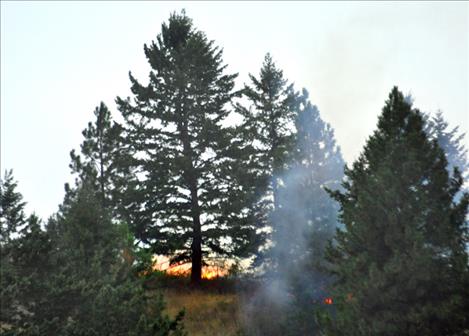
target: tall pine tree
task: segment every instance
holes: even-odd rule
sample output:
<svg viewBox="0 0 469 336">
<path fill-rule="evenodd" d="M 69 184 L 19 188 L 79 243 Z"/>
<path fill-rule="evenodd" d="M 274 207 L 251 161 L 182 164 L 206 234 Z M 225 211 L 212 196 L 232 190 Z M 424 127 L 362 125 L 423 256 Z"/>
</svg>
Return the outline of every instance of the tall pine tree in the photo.
<svg viewBox="0 0 469 336">
<path fill-rule="evenodd" d="M 118 106 L 126 121 L 127 137 L 135 150 L 139 168 L 143 203 L 134 205 L 140 217 L 133 227 L 138 239 L 152 246 L 153 253 L 170 255 L 172 263 L 191 261 L 191 279 L 194 284 L 200 281 L 202 268 L 206 258 L 214 254 L 233 257 L 247 254 L 255 229 L 239 210 L 242 204 L 233 208 L 226 206 L 236 193 L 240 192 L 240 187 L 236 185 L 237 178 L 229 172 L 229 167 L 235 165 L 236 161 L 229 152 L 232 147 L 232 130 L 222 126 L 229 114 L 228 105 L 235 94 L 233 90 L 235 75 L 225 73 L 221 50 L 201 32 L 194 28 L 191 19 L 183 13 L 170 15 L 169 22 L 162 25 L 162 29 L 155 42 L 143 48 L 151 69 L 148 85 L 142 85 L 131 75 L 133 100 L 117 98 Z"/>
<path fill-rule="evenodd" d="M 12 170 L 6 171 L 2 180 L 0 177 L 0 227 L 1 229 L 0 244 L 7 244 L 15 234 L 18 234 L 26 222 L 26 217 L 24 211 L 25 203 L 21 194 L 17 190 L 17 183 L 14 179 Z"/>
<path fill-rule="evenodd" d="M 252 159 L 257 162 L 258 168 L 263 174 L 268 183 L 269 192 L 272 196 L 273 208 L 275 208 L 275 195 L 279 186 L 279 177 L 284 172 L 294 145 L 294 123 L 300 102 L 300 97 L 291 84 L 284 78 L 283 71 L 277 67 L 270 54 L 266 54 L 259 76 L 250 75 L 251 85 L 245 85 L 243 93 L 249 104 L 247 107 L 237 103 L 237 112 L 243 116 L 243 128 L 247 138 L 251 141 L 256 151 L 255 155 Z"/>
<path fill-rule="evenodd" d="M 449 173 L 453 174 L 454 169 L 457 168 L 463 178 L 466 183 L 469 176 L 469 161 L 467 155 L 468 151 L 465 147 L 463 142 L 465 134 L 459 132 L 459 127 L 457 126 L 451 129 L 450 130 L 448 122 L 444 119 L 442 111 L 438 111 L 435 116 L 431 117 L 426 114 L 426 131 L 430 138 L 436 139 L 441 148 L 444 150 L 448 164 L 447 168 Z M 457 196 L 461 196 L 461 192 Z"/>
<path fill-rule="evenodd" d="M 93 183 L 96 194 L 99 201 L 103 207 L 111 211 L 113 217 L 128 221 L 131 214 L 125 206 L 128 202 L 128 199 L 136 185 L 132 168 L 133 159 L 129 151 L 122 138 L 123 129 L 119 124 L 112 120 L 111 112 L 103 102 L 94 110 L 95 121 L 89 122 L 87 128 L 82 131 L 84 140 L 81 146 L 81 153 L 77 153 L 73 149 L 70 154 L 71 158 L 70 167 L 73 173 L 79 177 L 78 183 L 86 180 L 89 183 Z M 73 192 L 67 185 L 66 189 Z"/>
<path fill-rule="evenodd" d="M 250 75 L 251 84 L 244 86 L 243 95 L 248 104 L 236 103 L 236 110 L 243 118 L 239 133 L 247 146 L 239 160 L 245 164 L 246 175 L 251 177 L 251 187 L 256 189 L 251 193 L 258 198 L 252 200 L 251 211 L 258 222 L 259 228 L 272 226 L 272 214 L 279 208 L 278 195 L 279 188 L 282 183 L 281 178 L 288 166 L 289 161 L 293 158 L 292 154 L 295 140 L 295 120 L 301 100 L 299 95 L 288 81 L 284 78 L 283 71 L 277 67 L 270 54 L 266 54 L 259 76 Z M 265 248 L 258 257 L 257 264 L 265 260 Z"/>
<path fill-rule="evenodd" d="M 424 123 L 421 113 L 412 107 L 397 88 L 393 88 L 379 118 L 377 129 L 369 139 L 362 153 L 351 169 L 346 170 L 346 181 L 343 185 L 345 192 L 336 191 L 332 194 L 341 205 L 340 218 L 346 228 L 338 233 L 335 244 L 331 247 L 329 258 L 337 281 L 332 292 L 337 309 L 336 319 L 329 325 L 328 335 L 458 335 L 468 328 L 469 322 L 467 315 L 469 299 L 467 285 L 469 279 L 468 260 L 464 242 L 467 237 L 467 229 L 464 224 L 469 198 L 466 193 L 458 203 L 453 201 L 463 182 L 460 174 L 450 178 L 447 171 L 447 159 L 436 141 L 430 141 L 424 130 Z"/>
</svg>

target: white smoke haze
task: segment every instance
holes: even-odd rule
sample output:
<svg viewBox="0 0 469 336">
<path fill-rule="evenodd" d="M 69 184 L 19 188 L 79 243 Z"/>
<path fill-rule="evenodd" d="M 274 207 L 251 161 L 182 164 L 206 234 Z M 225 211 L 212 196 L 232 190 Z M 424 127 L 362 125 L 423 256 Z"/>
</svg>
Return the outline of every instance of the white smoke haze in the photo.
<svg viewBox="0 0 469 336">
<path fill-rule="evenodd" d="M 277 335 L 310 333 L 315 331 L 314 314 L 315 310 L 323 306 L 323 301 L 327 294 L 327 285 L 331 278 L 322 269 L 324 248 L 333 236 L 337 227 L 337 216 L 338 206 L 330 197 L 326 191 L 326 187 L 332 190 L 339 189 L 343 176 L 344 163 L 340 151 L 335 142 L 332 128 L 321 120 L 317 107 L 310 104 L 307 100 L 307 92 L 305 92 L 305 101 L 296 119 L 297 139 L 292 158 L 288 165 L 288 169 L 279 176 L 274 176 L 279 187 L 274 196 L 277 209 L 273 209 L 269 215 L 269 222 L 272 228 L 271 242 L 264 260 L 264 273 L 255 291 L 242 299 L 245 328 L 248 335 Z"/>
<path fill-rule="evenodd" d="M 306 198 L 299 189 L 305 176 L 302 170 L 293 170 L 282 179 L 293 185 L 292 191 L 282 190 L 279 193 L 282 205 L 280 211 L 271 215 L 271 223 L 274 229 L 274 241 L 266 256 L 267 270 L 254 293 L 243 299 L 244 320 L 247 325 L 246 329 L 249 335 L 283 335 L 282 327 L 287 323 L 288 316 L 295 309 L 298 302 L 297 292 L 303 292 L 304 298 L 311 301 L 309 307 L 313 308 L 315 304 L 320 304 L 325 294 L 323 290 L 324 283 L 328 278 L 323 274 L 317 273 L 311 265 L 314 260 L 316 251 L 311 248 L 311 235 L 323 235 L 320 228 L 315 227 L 311 220 L 306 220 L 309 214 L 308 208 L 304 205 Z M 308 312 L 314 317 L 314 310 L 312 309 Z M 320 192 L 327 194 L 324 190 Z"/>
<path fill-rule="evenodd" d="M 272 228 L 271 240 L 264 264 L 265 272 L 254 292 L 243 298 L 243 319 L 247 335 L 316 335 L 315 310 L 320 309 L 334 309 L 332 305 L 326 308 L 324 298 L 329 298 L 328 287 L 333 280 L 322 268 L 325 264 L 323 257 L 324 248 L 333 237 L 337 228 L 343 228 L 337 217 L 339 206 L 328 194 L 325 189 L 334 190 L 341 189 L 341 183 L 344 179 L 343 170 L 345 164 L 334 139 L 332 128 L 321 120 L 317 107 L 305 102 L 297 120 L 297 144 L 293 152 L 299 154 L 289 162 L 287 171 L 282 175 L 273 177 L 280 187 L 275 194 L 277 209 L 273 209 L 269 215 L 269 222 Z M 437 139 L 447 155 L 449 173 L 453 174 L 453 167 L 459 167 L 463 176 L 467 176 L 469 164 L 467 158 L 467 151 L 457 149 L 461 147 L 462 136 L 457 127 L 453 128 L 447 123 L 440 112 L 433 116 L 424 113 L 426 121 L 426 132 L 432 138 Z M 414 98 L 409 94 L 406 99 L 411 105 Z"/>
</svg>

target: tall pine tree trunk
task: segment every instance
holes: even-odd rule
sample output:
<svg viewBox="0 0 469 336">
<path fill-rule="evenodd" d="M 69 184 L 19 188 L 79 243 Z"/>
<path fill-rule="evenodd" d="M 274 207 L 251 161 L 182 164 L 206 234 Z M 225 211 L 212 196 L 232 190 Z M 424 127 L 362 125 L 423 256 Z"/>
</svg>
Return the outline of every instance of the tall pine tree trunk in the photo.
<svg viewBox="0 0 469 336">
<path fill-rule="evenodd" d="M 187 183 L 189 186 L 191 198 L 191 211 L 193 222 L 191 253 L 191 284 L 200 284 L 202 272 L 202 237 L 201 233 L 200 210 L 198 199 L 198 194 L 197 177 L 195 173 L 192 160 L 193 153 L 187 128 L 187 121 L 185 121 L 180 124 L 180 131 L 184 154 L 186 159 L 186 170 L 185 174 Z"/>
<path fill-rule="evenodd" d="M 196 284 L 200 283 L 201 279 L 202 271 L 202 247 L 201 249 L 202 241 L 201 230 L 200 215 L 200 211 L 198 201 L 197 189 L 195 183 L 191 188 L 191 207 L 193 222 L 193 240 L 191 246 L 191 283 Z"/>
</svg>

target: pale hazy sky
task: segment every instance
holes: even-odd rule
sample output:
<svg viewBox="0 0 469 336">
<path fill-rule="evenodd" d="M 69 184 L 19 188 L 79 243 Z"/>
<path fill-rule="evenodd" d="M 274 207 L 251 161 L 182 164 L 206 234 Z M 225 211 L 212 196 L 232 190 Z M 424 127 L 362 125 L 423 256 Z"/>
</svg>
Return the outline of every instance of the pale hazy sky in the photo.
<svg viewBox="0 0 469 336">
<path fill-rule="evenodd" d="M 247 73 L 258 73 L 265 53 L 270 52 L 285 75 L 297 88 L 306 87 L 313 102 L 319 107 L 322 117 L 334 127 L 337 140 L 348 163 L 353 161 L 374 129 L 381 109 L 392 86 L 397 85 L 405 93 L 412 93 L 416 107 L 429 112 L 443 110 L 445 118 L 454 126 L 459 125 L 466 133 L 469 128 L 469 2 L 405 2 L 193 2 L 35 2 L 1 1 L 1 170 L 13 168 L 21 192 L 28 203 L 27 212 L 35 211 L 44 219 L 55 211 L 62 200 L 64 183 L 71 180 L 69 169 L 69 152 L 82 142 L 81 131 L 91 119 L 94 108 L 102 100 L 115 112 L 115 96 L 129 96 L 128 70 L 145 82 L 149 69 L 143 53 L 143 44 L 151 42 L 160 31 L 161 23 L 167 20 L 172 11 L 184 8 L 197 27 L 224 49 L 224 59 L 229 71 L 239 73 L 239 85 L 247 80 Z"/>
</svg>

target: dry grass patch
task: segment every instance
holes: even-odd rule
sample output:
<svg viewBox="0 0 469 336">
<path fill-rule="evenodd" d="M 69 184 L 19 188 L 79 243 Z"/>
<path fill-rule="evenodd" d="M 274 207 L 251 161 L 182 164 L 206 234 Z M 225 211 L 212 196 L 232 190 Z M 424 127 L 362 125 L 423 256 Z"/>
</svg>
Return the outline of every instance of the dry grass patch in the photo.
<svg viewBox="0 0 469 336">
<path fill-rule="evenodd" d="M 185 315 L 183 322 L 190 336 L 225 336 L 238 335 L 240 330 L 239 315 L 239 299 L 237 295 L 233 293 L 227 293 L 221 294 L 208 291 L 196 290 L 164 289 L 163 294 L 167 307 L 166 312 L 173 318 L 181 309 L 185 309 Z"/>
</svg>

